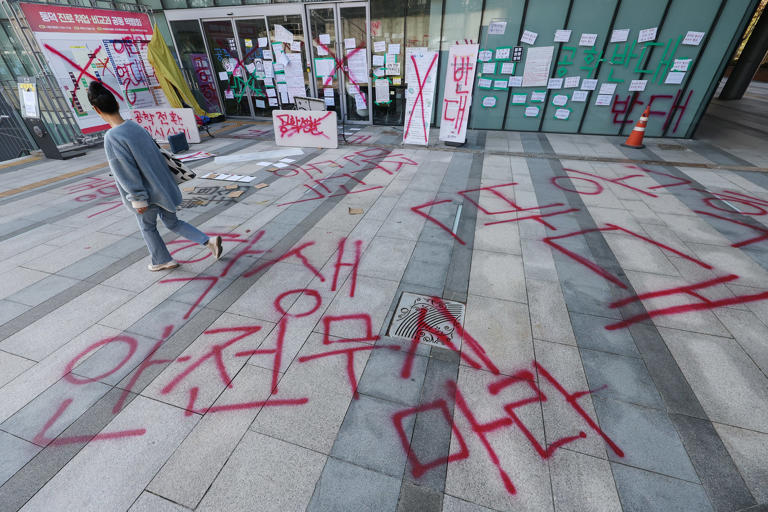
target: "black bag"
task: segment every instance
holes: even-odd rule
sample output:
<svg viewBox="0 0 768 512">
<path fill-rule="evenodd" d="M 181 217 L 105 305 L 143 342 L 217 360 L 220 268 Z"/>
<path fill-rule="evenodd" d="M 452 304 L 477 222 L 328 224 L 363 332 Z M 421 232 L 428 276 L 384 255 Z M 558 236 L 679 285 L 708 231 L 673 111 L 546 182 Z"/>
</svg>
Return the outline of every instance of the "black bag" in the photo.
<svg viewBox="0 0 768 512">
<path fill-rule="evenodd" d="M 158 145 L 158 149 L 165 158 L 168 165 L 168 169 L 172 173 L 177 184 L 179 184 L 196 178 L 196 174 L 192 170 L 187 167 L 170 152 L 167 150 L 162 148 Z"/>
</svg>

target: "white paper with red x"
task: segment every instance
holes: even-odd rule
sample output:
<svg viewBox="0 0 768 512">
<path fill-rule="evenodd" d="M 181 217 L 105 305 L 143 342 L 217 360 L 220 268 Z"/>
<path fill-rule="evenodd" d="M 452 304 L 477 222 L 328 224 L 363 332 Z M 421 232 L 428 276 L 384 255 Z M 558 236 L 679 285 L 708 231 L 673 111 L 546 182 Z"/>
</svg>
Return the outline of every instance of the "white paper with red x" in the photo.
<svg viewBox="0 0 768 512">
<path fill-rule="evenodd" d="M 411 144 L 427 145 L 434 98 L 438 57 L 438 52 L 429 50 L 425 48 L 406 48 L 406 115 L 405 120 L 403 142 Z"/>
</svg>

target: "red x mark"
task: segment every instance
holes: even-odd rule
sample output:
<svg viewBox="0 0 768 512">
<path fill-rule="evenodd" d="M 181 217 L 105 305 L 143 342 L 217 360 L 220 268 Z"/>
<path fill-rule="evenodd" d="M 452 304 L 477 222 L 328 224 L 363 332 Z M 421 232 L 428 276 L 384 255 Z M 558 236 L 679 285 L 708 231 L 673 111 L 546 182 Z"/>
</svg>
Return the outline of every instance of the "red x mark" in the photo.
<svg viewBox="0 0 768 512">
<path fill-rule="evenodd" d="M 92 56 L 86 65 L 82 68 L 73 61 L 54 48 L 47 44 L 43 46 L 48 50 L 61 58 L 73 67 L 80 72 L 76 81 L 75 82 L 75 87 L 72 94 L 72 102 L 74 106 L 75 93 L 79 87 L 79 81 L 84 75 L 93 80 L 102 81 L 87 71 L 86 71 L 96 57 L 101 48 L 101 45 L 93 52 Z M 122 101 L 124 101 L 123 96 L 107 84 L 103 83 L 104 87 L 113 93 Z"/>
<path fill-rule="evenodd" d="M 432 68 L 437 60 L 437 54 L 435 54 L 424 76 L 424 81 L 421 80 L 418 67 L 416 63 L 415 56 L 411 55 L 411 58 L 414 68 L 416 74 L 417 82 L 419 89 L 414 102 L 414 107 L 411 111 L 405 131 L 404 138 L 408 135 L 413 115 L 416 109 L 416 104 L 421 103 L 421 112 L 424 131 L 424 140 L 427 140 L 427 132 L 424 108 L 423 88 Z"/>
<path fill-rule="evenodd" d="M 323 84 L 323 87 L 327 87 L 332 81 L 333 77 L 336 73 L 337 70 L 341 70 L 345 77 L 353 84 L 356 89 L 358 94 L 363 98 L 363 101 L 367 108 L 367 101 L 356 81 L 352 79 L 347 70 L 343 66 L 344 62 L 347 62 L 349 58 L 359 51 L 364 50 L 363 46 L 350 51 L 348 55 L 339 60 L 333 52 L 324 44 L 320 42 L 319 37 L 315 42 L 334 59 L 335 65 L 332 73 L 328 76 Z"/>
</svg>

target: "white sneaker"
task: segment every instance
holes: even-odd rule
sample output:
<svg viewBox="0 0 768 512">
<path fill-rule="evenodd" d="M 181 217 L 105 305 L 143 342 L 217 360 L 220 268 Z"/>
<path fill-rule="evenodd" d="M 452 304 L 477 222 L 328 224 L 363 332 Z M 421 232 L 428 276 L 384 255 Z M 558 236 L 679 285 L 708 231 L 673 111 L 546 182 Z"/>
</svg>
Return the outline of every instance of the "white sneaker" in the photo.
<svg viewBox="0 0 768 512">
<path fill-rule="evenodd" d="M 219 259 L 221 255 L 223 250 L 222 245 L 222 239 L 219 235 L 209 238 L 209 240 L 206 244 L 206 247 L 208 247 L 215 259 Z"/>
<path fill-rule="evenodd" d="M 148 265 L 148 269 L 151 271 L 159 271 L 163 270 L 172 269 L 179 267 L 179 263 L 173 260 L 169 260 L 171 261 L 165 263 L 156 265 L 152 264 Z"/>
</svg>

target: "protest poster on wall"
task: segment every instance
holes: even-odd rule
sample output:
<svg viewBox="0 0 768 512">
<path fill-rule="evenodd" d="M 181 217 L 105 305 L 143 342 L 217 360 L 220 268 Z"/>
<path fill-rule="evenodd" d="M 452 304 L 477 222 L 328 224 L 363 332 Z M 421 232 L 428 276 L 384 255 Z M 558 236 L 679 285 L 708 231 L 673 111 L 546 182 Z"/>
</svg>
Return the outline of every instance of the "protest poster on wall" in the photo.
<svg viewBox="0 0 768 512">
<path fill-rule="evenodd" d="M 193 109 L 190 108 L 186 109 L 165 108 L 163 109 L 133 109 L 130 114 L 132 119 L 145 129 L 158 142 L 167 142 L 168 135 L 173 135 L 184 132 L 186 138 L 189 143 L 198 143 L 201 141 Z"/>
<path fill-rule="evenodd" d="M 454 45 L 449 48 L 448 65 L 443 98 L 439 140 L 448 142 L 463 143 L 466 139 L 466 131 L 469 117 L 479 44 L 465 44 L 463 45 Z"/>
<path fill-rule="evenodd" d="M 429 50 L 425 48 L 406 48 L 406 89 L 405 93 L 406 101 L 406 111 L 403 142 L 411 144 L 428 145 L 429 130 L 433 106 L 438 56 L 438 52 Z"/>
<path fill-rule="evenodd" d="M 124 117 L 130 117 L 129 109 L 170 107 L 146 57 L 147 46 L 154 30 L 147 14 L 135 12 L 84 8 L 50 4 L 34 4 L 20 3 L 21 8 L 58 84 L 82 132 L 86 134 L 107 129 L 108 125 L 93 111 L 87 99 L 87 84 L 94 80 L 101 80 L 117 99 Z"/>
</svg>

